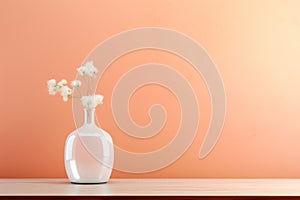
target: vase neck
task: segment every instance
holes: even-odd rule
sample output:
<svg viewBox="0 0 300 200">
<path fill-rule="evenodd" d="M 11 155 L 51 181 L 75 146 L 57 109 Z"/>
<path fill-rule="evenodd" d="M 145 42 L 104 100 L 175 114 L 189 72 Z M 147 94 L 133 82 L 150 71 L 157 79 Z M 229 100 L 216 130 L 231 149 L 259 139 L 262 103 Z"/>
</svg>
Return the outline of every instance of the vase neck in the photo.
<svg viewBox="0 0 300 200">
<path fill-rule="evenodd" d="M 95 108 L 91 108 L 93 109 L 84 109 L 84 123 L 87 124 L 95 124 Z"/>
</svg>

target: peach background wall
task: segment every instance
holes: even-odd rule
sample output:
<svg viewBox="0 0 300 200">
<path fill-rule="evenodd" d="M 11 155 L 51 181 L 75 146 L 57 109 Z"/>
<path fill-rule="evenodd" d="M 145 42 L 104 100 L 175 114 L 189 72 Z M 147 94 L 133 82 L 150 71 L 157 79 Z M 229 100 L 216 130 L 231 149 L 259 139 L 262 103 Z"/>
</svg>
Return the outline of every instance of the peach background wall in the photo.
<svg viewBox="0 0 300 200">
<path fill-rule="evenodd" d="M 111 86 L 121 73 L 121 66 L 128 66 L 124 70 L 139 64 L 155 61 L 169 65 L 177 69 L 188 78 L 192 86 L 197 90 L 202 116 L 197 137 L 190 148 L 177 162 L 166 168 L 152 173 L 135 175 L 114 171 L 112 177 L 300 177 L 300 78 L 300 1 L 260 0 L 246 1 L 151 0 L 110 1 L 88 0 L 38 1 L 0 0 L 0 90 L 2 94 L 0 102 L 0 177 L 66 177 L 63 162 L 63 150 L 66 137 L 74 128 L 71 103 L 63 103 L 59 97 L 50 97 L 47 93 L 45 81 L 51 78 L 61 78 L 74 79 L 76 74 L 74 69 L 81 65 L 86 55 L 100 42 L 119 32 L 138 27 L 155 26 L 177 30 L 195 39 L 205 48 L 216 64 L 223 78 L 227 96 L 227 115 L 223 132 L 219 141 L 209 156 L 202 160 L 198 160 L 198 151 L 208 126 L 210 114 L 209 96 L 202 78 L 195 75 L 190 66 L 178 57 L 166 53 L 154 51 L 141 51 L 126 55 L 115 62 L 105 74 L 98 89 L 109 99 Z M 143 152 L 155 149 L 169 141 L 179 119 L 178 104 L 173 95 L 161 88 L 153 86 L 147 86 L 133 96 L 130 108 L 136 122 L 142 124 L 147 122 L 146 110 L 148 105 L 157 102 L 165 105 L 170 117 L 163 131 L 159 136 L 148 141 L 131 140 L 118 130 L 112 118 L 108 102 L 100 107 L 97 112 L 102 127 L 112 133 L 115 143 L 132 151 Z M 154 96 L 145 102 L 143 95 Z"/>
</svg>

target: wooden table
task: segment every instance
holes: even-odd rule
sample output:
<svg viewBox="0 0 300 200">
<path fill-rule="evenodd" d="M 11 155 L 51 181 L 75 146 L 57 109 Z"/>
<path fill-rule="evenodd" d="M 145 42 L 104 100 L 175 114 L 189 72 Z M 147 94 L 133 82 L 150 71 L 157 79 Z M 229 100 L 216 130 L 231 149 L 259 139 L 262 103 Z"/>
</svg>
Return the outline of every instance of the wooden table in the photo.
<svg viewBox="0 0 300 200">
<path fill-rule="evenodd" d="M 87 185 L 70 184 L 67 179 L 0 179 L 0 199 L 92 199 L 180 199 L 238 199 L 242 198 L 247 199 L 300 199 L 300 179 L 111 179 L 109 183 L 105 184 Z"/>
</svg>

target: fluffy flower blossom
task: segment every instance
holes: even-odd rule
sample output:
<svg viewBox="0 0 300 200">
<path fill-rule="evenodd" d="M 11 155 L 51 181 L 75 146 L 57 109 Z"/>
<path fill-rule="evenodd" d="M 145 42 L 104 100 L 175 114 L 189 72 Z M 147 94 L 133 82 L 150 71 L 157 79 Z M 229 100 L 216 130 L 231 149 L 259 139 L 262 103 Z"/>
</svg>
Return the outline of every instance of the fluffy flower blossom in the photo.
<svg viewBox="0 0 300 200">
<path fill-rule="evenodd" d="M 102 104 L 103 104 L 103 99 L 105 98 L 101 95 L 93 95 L 91 96 L 82 96 L 81 98 L 81 102 L 84 108 L 89 109 L 95 108 L 97 105 Z"/>
<path fill-rule="evenodd" d="M 81 81 L 79 80 L 76 80 L 72 81 L 71 85 L 75 88 L 79 88 L 81 85 Z"/>
<path fill-rule="evenodd" d="M 60 87 L 61 87 L 65 86 L 67 83 L 68 82 L 64 79 L 61 80 L 61 81 L 56 84 Z"/>
<path fill-rule="evenodd" d="M 55 95 L 59 92 L 63 99 L 63 101 L 66 101 L 72 96 L 73 92 L 74 91 L 67 86 L 67 81 L 64 79 L 57 83 L 55 79 L 52 79 L 47 82 L 48 87 L 48 91 L 50 95 Z"/>
<path fill-rule="evenodd" d="M 49 79 L 51 80 L 47 81 L 48 87 L 51 86 L 55 86 L 56 84 L 56 80 L 54 79 Z"/>
<path fill-rule="evenodd" d="M 73 94 L 73 90 L 69 88 L 69 87 L 65 85 L 66 86 L 61 87 L 60 92 L 61 95 L 63 99 L 63 101 L 66 101 L 64 102 L 68 101 L 68 100 L 71 96 Z"/>
<path fill-rule="evenodd" d="M 82 66 L 78 68 L 77 69 L 78 73 L 82 76 L 88 76 L 93 78 L 98 73 L 98 69 L 93 65 L 93 61 L 90 61 L 86 63 Z"/>
<path fill-rule="evenodd" d="M 56 80 L 54 79 L 52 79 L 47 82 L 48 87 L 48 91 L 50 95 L 55 95 L 58 91 L 59 93 L 59 88 L 57 87 Z"/>
</svg>

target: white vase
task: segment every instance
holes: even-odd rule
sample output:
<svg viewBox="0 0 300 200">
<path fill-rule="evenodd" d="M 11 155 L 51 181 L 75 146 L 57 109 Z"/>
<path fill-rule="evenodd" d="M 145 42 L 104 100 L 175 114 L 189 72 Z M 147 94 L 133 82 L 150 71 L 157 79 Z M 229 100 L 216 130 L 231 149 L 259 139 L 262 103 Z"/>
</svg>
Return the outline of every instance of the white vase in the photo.
<svg viewBox="0 0 300 200">
<path fill-rule="evenodd" d="M 84 121 L 84 125 L 71 133 L 68 137 L 65 144 L 65 149 L 64 158 L 67 175 L 71 183 L 88 184 L 105 183 L 109 180 L 112 170 L 114 158 L 114 153 L 113 142 L 111 136 L 107 132 L 100 128 L 95 124 L 95 109 L 84 109 L 85 117 Z"/>
</svg>

